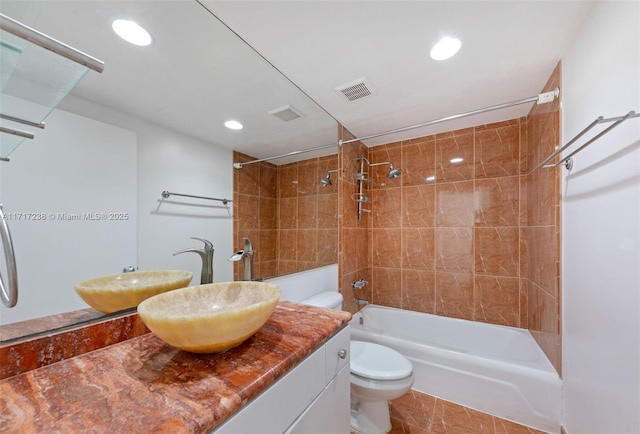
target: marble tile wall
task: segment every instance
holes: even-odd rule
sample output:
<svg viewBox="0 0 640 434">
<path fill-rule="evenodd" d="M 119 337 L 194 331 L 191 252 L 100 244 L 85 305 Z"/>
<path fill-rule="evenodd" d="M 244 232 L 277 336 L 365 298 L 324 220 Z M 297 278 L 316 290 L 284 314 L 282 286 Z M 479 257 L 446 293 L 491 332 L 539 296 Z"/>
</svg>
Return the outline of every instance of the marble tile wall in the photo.
<svg viewBox="0 0 640 434">
<path fill-rule="evenodd" d="M 526 120 L 522 118 L 373 147 L 368 150 L 371 163 L 390 161 L 403 170 L 402 177 L 387 179 L 388 165 L 371 167 L 370 244 L 372 288 L 371 301 L 377 304 L 447 316 L 520 327 L 526 325 L 521 299 L 521 188 L 524 178 L 521 156 Z"/>
<path fill-rule="evenodd" d="M 240 169 L 234 169 L 234 219 L 233 223 L 234 233 L 234 249 L 239 250 L 243 248 L 243 238 L 247 236 L 251 241 L 255 251 L 254 260 L 254 276 L 262 278 L 271 277 L 277 275 L 277 253 L 278 205 L 278 167 L 268 162 L 262 162 L 245 166 Z M 242 280 L 243 271 L 241 262 L 234 262 L 234 280 Z M 234 152 L 233 157 L 233 162 L 244 162 L 256 159 L 251 156 Z"/>
<path fill-rule="evenodd" d="M 343 309 L 352 313 L 356 312 L 359 308 L 355 301 L 358 298 L 372 301 L 371 284 L 359 290 L 352 289 L 352 283 L 361 278 L 371 282 L 371 259 L 370 238 L 371 220 L 368 213 L 363 213 L 363 218 L 358 221 L 357 204 L 351 197 L 359 191 L 355 176 L 360 170 L 360 164 L 356 159 L 361 156 L 368 157 L 368 149 L 362 142 L 353 142 L 340 147 L 338 155 L 340 171 L 339 192 L 339 241 L 338 245 L 339 281 L 339 289 L 344 298 Z M 345 128 L 339 127 L 339 140 L 349 140 L 355 137 Z M 366 182 L 363 186 L 363 194 L 371 198 L 370 185 Z M 370 204 L 363 204 L 363 209 L 371 209 Z"/>
<path fill-rule="evenodd" d="M 560 141 L 560 100 L 552 103 L 534 106 L 527 118 L 527 148 L 525 165 L 527 169 L 525 196 L 526 200 L 524 218 L 523 237 L 527 252 L 523 273 L 527 299 L 528 328 L 557 371 L 561 374 L 561 332 L 562 328 L 561 305 L 561 270 L 560 266 L 561 248 L 561 230 L 560 179 L 562 167 L 532 170 L 542 161 L 551 155 Z M 547 92 L 560 87 L 561 66 L 559 63 L 541 92 Z"/>
<path fill-rule="evenodd" d="M 338 157 L 334 155 L 305 160 L 300 162 L 278 166 L 265 162 L 248 165 L 234 171 L 234 242 L 237 249 L 243 246 L 243 237 L 248 237 L 252 242 L 256 253 L 254 259 L 254 277 L 265 278 L 287 274 L 337 262 L 337 252 L 338 234 L 337 230 L 338 194 L 337 173 L 332 173 L 333 185 L 322 188 L 320 181 L 327 171 L 337 169 Z M 240 162 L 254 160 L 251 156 L 234 152 L 234 161 Z M 234 266 L 234 280 L 242 280 L 242 266 L 237 262 Z"/>
<path fill-rule="evenodd" d="M 560 258 L 561 238 L 560 169 L 531 170 L 560 144 L 560 105 L 557 99 L 553 104 L 535 105 L 527 117 L 368 148 L 358 141 L 341 147 L 340 226 L 340 289 L 345 297 L 345 309 L 356 312 L 355 298 L 363 298 L 377 304 L 453 317 L 519 327 L 528 328 L 559 373 L 561 361 L 561 303 Z M 356 221 L 356 204 L 349 197 L 358 190 L 353 176 L 358 170 L 355 159 L 363 154 L 373 163 L 391 161 L 403 170 L 402 177 L 390 180 L 386 176 L 388 166 L 370 167 L 371 182 L 366 184 L 366 194 L 372 201 L 366 205 L 373 212 L 363 214 L 363 221 Z M 560 65 L 557 66 L 541 93 L 560 87 Z M 349 284 L 359 278 L 366 278 L 371 283 L 364 290 L 354 291 Z M 340 134 L 344 141 L 354 137 L 344 128 Z"/>
</svg>

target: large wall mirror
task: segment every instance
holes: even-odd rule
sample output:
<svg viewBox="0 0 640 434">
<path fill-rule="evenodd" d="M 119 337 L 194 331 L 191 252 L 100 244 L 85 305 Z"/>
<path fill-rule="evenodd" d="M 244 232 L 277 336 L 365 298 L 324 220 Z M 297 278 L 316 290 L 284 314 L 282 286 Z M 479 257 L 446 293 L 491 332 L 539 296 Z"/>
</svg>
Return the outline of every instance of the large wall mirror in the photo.
<svg viewBox="0 0 640 434">
<path fill-rule="evenodd" d="M 88 308 L 73 291 L 75 281 L 121 272 L 126 264 L 142 269 L 186 269 L 194 272 L 193 284 L 199 284 L 201 262 L 197 255 L 172 255 L 180 249 L 199 246 L 191 237 L 209 238 L 215 246 L 214 282 L 239 278 L 237 268 L 228 260 L 245 235 L 254 239 L 257 253 L 256 278 L 267 278 L 335 262 L 333 246 L 337 246 L 337 175 L 330 172 L 331 186 L 322 184 L 327 173 L 338 168 L 334 148 L 234 169 L 232 162 L 287 153 L 292 149 L 307 149 L 337 142 L 338 123 L 215 16 L 215 3 L 183 0 L 157 2 L 139 1 L 66 1 L 32 2 L 3 0 L 1 12 L 106 62 L 103 74 L 89 72 L 47 121 L 47 128 L 32 141 L 24 142 L 11 156 L 11 163 L 0 163 L 0 199 L 7 213 L 43 212 L 52 217 L 41 222 L 11 220 L 21 292 L 16 309 L 1 308 L 0 326 L 10 325 L 29 319 Z M 122 16 L 140 20 L 152 33 L 153 44 L 148 48 L 130 46 L 112 33 L 111 20 Z M 186 199 L 162 199 L 162 190 L 199 195 L 239 199 L 231 205 Z M 77 221 L 75 216 L 92 212 L 126 212 L 128 221 Z M 229 119 L 239 119 L 245 126 L 240 132 L 229 130 L 222 124 Z M 293 109 L 300 116 L 290 121 L 276 115 L 283 109 Z"/>
</svg>

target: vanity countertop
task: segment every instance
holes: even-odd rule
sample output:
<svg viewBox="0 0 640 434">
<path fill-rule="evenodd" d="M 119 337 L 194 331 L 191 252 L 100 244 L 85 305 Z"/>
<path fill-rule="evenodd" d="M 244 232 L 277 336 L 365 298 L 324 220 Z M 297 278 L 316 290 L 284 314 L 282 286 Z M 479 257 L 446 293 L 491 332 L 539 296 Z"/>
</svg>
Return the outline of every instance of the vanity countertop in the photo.
<svg viewBox="0 0 640 434">
<path fill-rule="evenodd" d="M 330 338 L 350 320 L 352 314 L 281 301 L 266 324 L 253 336 L 239 346 L 221 354 L 197 355 L 172 348 L 151 333 L 18 375 L 0 381 L 0 432 L 172 432 L 207 432 L 220 424 Z"/>
</svg>

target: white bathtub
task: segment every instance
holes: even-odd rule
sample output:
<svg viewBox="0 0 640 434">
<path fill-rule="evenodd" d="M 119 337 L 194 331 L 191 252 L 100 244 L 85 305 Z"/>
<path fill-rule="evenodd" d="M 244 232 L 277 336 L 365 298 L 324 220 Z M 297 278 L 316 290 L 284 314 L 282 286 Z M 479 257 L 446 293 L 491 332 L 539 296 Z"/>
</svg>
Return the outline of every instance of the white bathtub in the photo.
<svg viewBox="0 0 640 434">
<path fill-rule="evenodd" d="M 560 433 L 561 381 L 557 373 L 535 341 L 527 330 L 445 317 L 373 305 L 368 305 L 352 318 L 351 339 L 374 342 L 393 348 L 413 362 L 415 381 L 412 389 L 531 427 L 551 433 Z"/>
</svg>

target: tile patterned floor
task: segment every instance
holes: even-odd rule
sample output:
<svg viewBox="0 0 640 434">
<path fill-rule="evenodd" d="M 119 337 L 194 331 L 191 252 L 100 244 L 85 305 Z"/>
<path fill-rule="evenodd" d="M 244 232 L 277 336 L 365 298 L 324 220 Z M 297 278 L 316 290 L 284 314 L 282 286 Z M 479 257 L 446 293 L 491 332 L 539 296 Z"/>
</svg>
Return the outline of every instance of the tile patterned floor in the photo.
<svg viewBox="0 0 640 434">
<path fill-rule="evenodd" d="M 410 389 L 408 393 L 390 402 L 390 408 L 392 427 L 390 434 L 544 434 L 544 432 L 523 426 L 515 423 L 425 394 Z"/>
</svg>

